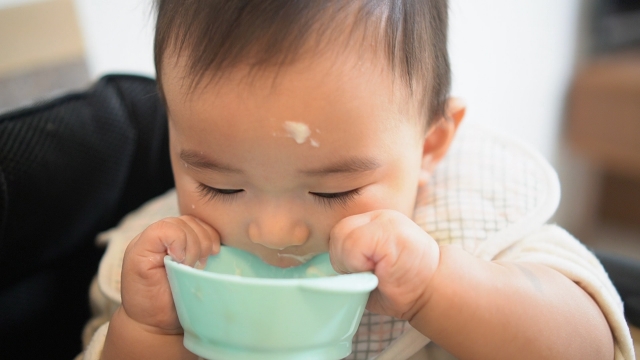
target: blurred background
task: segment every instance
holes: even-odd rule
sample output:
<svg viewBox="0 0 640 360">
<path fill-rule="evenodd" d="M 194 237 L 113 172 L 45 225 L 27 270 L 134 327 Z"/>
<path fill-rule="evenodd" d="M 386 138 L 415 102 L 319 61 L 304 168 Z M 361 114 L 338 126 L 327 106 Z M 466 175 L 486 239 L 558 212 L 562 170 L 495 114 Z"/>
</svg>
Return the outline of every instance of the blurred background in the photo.
<svg viewBox="0 0 640 360">
<path fill-rule="evenodd" d="M 563 189 L 561 205 L 553 220 L 577 236 L 589 247 L 624 255 L 640 261 L 640 0 L 450 0 L 450 51 L 453 73 L 453 94 L 465 100 L 468 107 L 468 122 L 484 123 L 517 137 L 540 151 L 558 170 Z M 0 113 L 5 111 L 87 86 L 106 73 L 132 73 L 154 76 L 152 45 L 154 23 L 151 0 L 0 0 Z"/>
</svg>

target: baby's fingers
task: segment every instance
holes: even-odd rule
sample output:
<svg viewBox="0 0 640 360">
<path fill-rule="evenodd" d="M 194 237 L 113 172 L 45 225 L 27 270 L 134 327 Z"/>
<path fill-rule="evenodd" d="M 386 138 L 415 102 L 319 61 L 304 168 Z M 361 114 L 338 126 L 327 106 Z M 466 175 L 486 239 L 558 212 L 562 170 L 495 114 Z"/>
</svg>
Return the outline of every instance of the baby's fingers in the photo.
<svg viewBox="0 0 640 360">
<path fill-rule="evenodd" d="M 347 273 L 352 272 L 373 271 L 378 275 L 385 275 L 391 272 L 401 272 L 406 268 L 416 266 L 426 256 L 431 263 L 439 253 L 437 245 L 423 230 L 407 217 L 399 212 L 388 210 L 380 210 L 348 217 L 339 222 L 331 232 L 329 244 L 331 260 L 336 271 Z M 431 252 L 435 256 L 428 256 Z"/>
<path fill-rule="evenodd" d="M 200 245 L 201 240 L 199 235 L 191 225 L 186 217 L 180 217 L 176 218 L 170 218 L 166 220 L 178 226 L 184 233 L 183 237 L 184 241 L 180 239 L 173 240 L 168 238 L 165 242 L 167 252 L 175 260 L 189 266 L 194 266 L 198 260 L 202 257 L 201 253 L 202 249 Z M 180 256 L 180 253 L 184 255 L 180 257 L 176 257 L 176 255 Z"/>
<path fill-rule="evenodd" d="M 210 255 L 219 253 L 220 247 L 220 237 L 216 230 L 204 222 L 192 216 L 185 215 L 178 218 L 178 219 L 183 221 L 195 232 L 198 245 L 200 249 L 199 257 L 193 267 L 203 268 L 209 256 Z"/>
<path fill-rule="evenodd" d="M 188 234 L 186 230 L 180 223 L 176 223 L 172 218 L 167 218 L 152 224 L 145 229 L 132 243 L 130 247 L 132 251 L 142 256 L 149 254 L 153 254 L 162 256 L 169 254 L 175 260 L 179 262 L 184 262 L 186 258 L 187 238 Z"/>
<path fill-rule="evenodd" d="M 203 266 L 208 256 L 217 253 L 220 247 L 220 239 L 217 231 L 205 223 L 191 216 L 186 215 L 181 217 L 163 219 L 151 225 L 132 241 L 130 248 L 132 252 L 151 261 L 154 266 L 163 266 L 163 258 L 167 253 L 176 261 L 191 266 L 199 265 Z"/>
<path fill-rule="evenodd" d="M 370 233 L 371 229 L 369 225 L 372 220 L 372 213 L 366 213 L 348 217 L 339 222 L 333 229 L 330 234 L 329 249 L 332 265 L 337 272 L 344 273 L 351 273 L 368 271 L 372 271 L 376 268 L 374 258 L 376 245 L 374 242 L 375 234 Z"/>
</svg>

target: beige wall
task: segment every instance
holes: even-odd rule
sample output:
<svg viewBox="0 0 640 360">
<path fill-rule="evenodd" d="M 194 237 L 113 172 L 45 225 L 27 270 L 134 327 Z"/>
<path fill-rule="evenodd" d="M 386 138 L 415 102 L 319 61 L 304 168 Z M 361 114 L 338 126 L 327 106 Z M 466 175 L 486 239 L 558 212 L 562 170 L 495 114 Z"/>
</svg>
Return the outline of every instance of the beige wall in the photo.
<svg viewBox="0 0 640 360">
<path fill-rule="evenodd" d="M 0 9 L 0 77 L 11 74 L 23 72 L 42 67 L 52 66 L 84 58 L 84 49 L 81 35 L 76 18 L 73 0 L 50 0 Z"/>
</svg>

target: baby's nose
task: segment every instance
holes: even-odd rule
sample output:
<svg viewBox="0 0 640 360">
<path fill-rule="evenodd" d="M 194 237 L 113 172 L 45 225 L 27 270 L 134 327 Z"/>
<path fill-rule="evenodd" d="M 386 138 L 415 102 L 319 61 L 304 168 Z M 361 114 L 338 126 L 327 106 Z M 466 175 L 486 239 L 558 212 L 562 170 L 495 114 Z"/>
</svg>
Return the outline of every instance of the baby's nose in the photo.
<svg viewBox="0 0 640 360">
<path fill-rule="evenodd" d="M 300 221 L 293 221 L 278 217 L 268 216 L 265 218 L 256 220 L 250 223 L 248 231 L 249 237 L 251 241 L 269 248 L 280 250 L 291 246 L 304 244 L 308 239 L 310 232 L 307 225 Z"/>
</svg>

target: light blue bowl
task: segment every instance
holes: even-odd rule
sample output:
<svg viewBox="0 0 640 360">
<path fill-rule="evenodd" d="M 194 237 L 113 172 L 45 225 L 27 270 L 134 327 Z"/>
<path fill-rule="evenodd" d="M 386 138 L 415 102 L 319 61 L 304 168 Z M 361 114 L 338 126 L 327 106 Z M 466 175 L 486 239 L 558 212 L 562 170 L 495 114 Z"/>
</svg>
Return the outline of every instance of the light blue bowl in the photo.
<svg viewBox="0 0 640 360">
<path fill-rule="evenodd" d="M 254 255 L 238 249 L 223 246 L 219 254 L 209 257 L 205 270 L 199 270 L 177 263 L 167 255 L 164 260 L 178 316 L 184 331 L 184 344 L 187 349 L 204 358 L 217 360 L 236 359 L 250 360 L 293 359 L 339 359 L 351 354 L 351 342 L 362 316 L 370 292 L 377 286 L 378 280 L 372 273 L 338 275 L 331 266 L 328 254 L 320 254 L 302 266 L 284 269 L 268 265 Z"/>
</svg>

